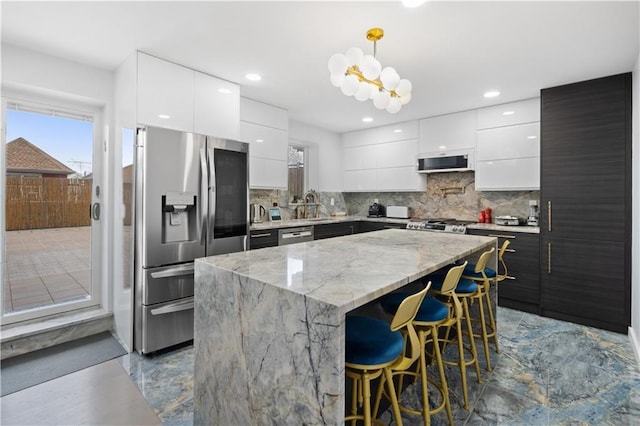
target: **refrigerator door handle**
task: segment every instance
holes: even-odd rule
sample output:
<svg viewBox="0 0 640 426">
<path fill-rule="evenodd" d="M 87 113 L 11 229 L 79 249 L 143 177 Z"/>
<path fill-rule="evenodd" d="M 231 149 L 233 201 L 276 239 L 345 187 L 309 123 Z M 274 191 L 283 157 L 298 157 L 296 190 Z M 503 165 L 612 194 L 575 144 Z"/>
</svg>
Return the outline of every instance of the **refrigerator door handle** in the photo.
<svg viewBox="0 0 640 426">
<path fill-rule="evenodd" d="M 200 206 L 198 211 L 199 217 L 198 216 L 199 230 L 199 239 L 202 245 L 205 243 L 206 236 L 208 232 L 207 225 L 207 207 L 205 201 L 208 197 L 209 182 L 207 166 L 206 152 L 204 146 L 200 150 L 200 161 L 201 173 L 200 192 L 199 196 L 200 198 Z"/>
<path fill-rule="evenodd" d="M 181 276 L 188 275 L 194 275 L 194 263 L 190 263 L 190 264 L 173 268 L 162 270 L 164 271 L 153 272 L 150 274 L 152 278 L 164 278 Z"/>
<path fill-rule="evenodd" d="M 174 303 L 150 310 L 151 315 L 160 315 L 178 312 L 188 310 L 194 309 L 194 298 L 190 296 L 187 300 Z"/>
<path fill-rule="evenodd" d="M 207 158 L 209 169 L 209 182 L 210 188 L 208 200 L 209 200 L 208 218 L 209 218 L 208 226 L 207 239 L 208 243 L 212 243 L 214 238 L 215 219 L 216 205 L 216 173 L 214 159 L 214 148 L 208 148 L 208 153 Z"/>
</svg>

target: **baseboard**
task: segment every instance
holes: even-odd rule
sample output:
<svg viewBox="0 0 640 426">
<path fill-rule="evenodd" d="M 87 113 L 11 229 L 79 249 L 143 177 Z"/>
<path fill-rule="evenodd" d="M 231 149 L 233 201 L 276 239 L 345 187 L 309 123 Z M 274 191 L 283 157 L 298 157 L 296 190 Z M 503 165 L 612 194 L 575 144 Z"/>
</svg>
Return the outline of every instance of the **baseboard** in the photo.
<svg viewBox="0 0 640 426">
<path fill-rule="evenodd" d="M 640 369 L 640 342 L 636 336 L 636 335 L 633 328 L 629 327 L 628 335 L 636 358 L 636 360 L 638 364 L 638 368 Z"/>
</svg>

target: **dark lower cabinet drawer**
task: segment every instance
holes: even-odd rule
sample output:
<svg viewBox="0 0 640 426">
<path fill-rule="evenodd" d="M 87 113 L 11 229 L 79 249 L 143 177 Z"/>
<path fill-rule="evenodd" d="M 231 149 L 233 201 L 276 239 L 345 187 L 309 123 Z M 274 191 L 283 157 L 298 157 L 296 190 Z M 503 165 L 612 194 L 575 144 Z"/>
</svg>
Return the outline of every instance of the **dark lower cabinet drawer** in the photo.
<svg viewBox="0 0 640 426">
<path fill-rule="evenodd" d="M 277 246 L 278 244 L 278 229 L 271 229 L 269 230 L 255 230 L 250 232 L 250 250 L 262 248 Z"/>
</svg>

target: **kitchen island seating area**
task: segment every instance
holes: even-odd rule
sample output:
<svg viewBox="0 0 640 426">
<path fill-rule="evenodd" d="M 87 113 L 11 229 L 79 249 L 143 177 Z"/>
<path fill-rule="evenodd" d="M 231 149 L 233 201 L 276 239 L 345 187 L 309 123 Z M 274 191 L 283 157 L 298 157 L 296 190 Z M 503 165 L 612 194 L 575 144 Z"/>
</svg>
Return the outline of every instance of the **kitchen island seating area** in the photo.
<svg viewBox="0 0 640 426">
<path fill-rule="evenodd" d="M 387 229 L 368 233 L 196 259 L 195 270 L 194 424 L 343 424 L 345 416 L 345 338 L 347 314 L 448 265 L 496 247 L 496 239 L 491 237 Z"/>
<path fill-rule="evenodd" d="M 402 421 L 397 394 L 392 376 L 402 374 L 414 364 L 421 356 L 422 350 L 418 336 L 413 324 L 414 319 L 431 284 L 428 284 L 424 289 L 412 295 L 409 295 L 402 300 L 390 324 L 372 317 L 358 316 L 346 316 L 345 357 L 346 376 L 353 380 L 351 414 L 345 417 L 345 421 L 351 421 L 355 425 L 358 419 L 363 420 L 364 426 L 370 426 L 377 415 L 385 385 L 397 425 L 402 425 Z M 371 412 L 371 380 L 381 377 L 376 394 L 375 401 Z M 362 405 L 362 410 L 358 410 L 358 405 Z"/>
</svg>

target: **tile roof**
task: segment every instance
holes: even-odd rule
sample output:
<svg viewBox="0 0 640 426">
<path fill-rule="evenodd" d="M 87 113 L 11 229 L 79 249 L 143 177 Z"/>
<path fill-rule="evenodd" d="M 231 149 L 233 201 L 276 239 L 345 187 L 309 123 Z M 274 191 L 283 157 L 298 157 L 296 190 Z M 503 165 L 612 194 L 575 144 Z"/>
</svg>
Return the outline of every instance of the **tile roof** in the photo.
<svg viewBox="0 0 640 426">
<path fill-rule="evenodd" d="M 6 168 L 7 172 L 24 172 L 41 173 L 72 174 L 74 171 L 25 139 L 20 137 L 6 144 Z"/>
</svg>

